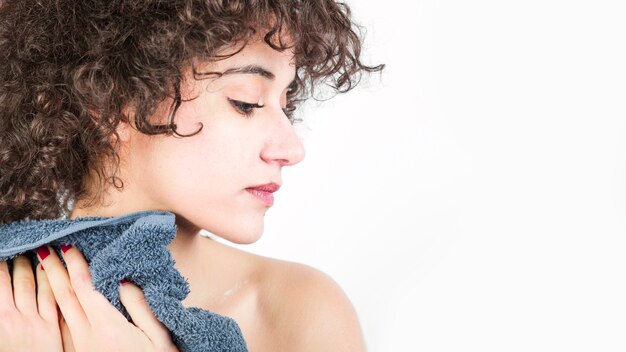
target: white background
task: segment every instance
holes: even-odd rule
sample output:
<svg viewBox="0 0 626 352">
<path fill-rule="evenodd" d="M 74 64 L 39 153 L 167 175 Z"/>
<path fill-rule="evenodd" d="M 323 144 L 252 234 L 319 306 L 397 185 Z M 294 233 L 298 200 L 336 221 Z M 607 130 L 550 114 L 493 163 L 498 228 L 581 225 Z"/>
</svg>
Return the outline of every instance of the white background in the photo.
<svg viewBox="0 0 626 352">
<path fill-rule="evenodd" d="M 302 135 L 308 155 L 299 166 L 284 169 L 284 186 L 276 195 L 275 206 L 267 212 L 265 236 L 253 245 L 236 247 L 263 255 L 304 263 L 326 272 L 340 284 L 357 309 L 369 351 L 626 351 L 626 84 L 626 11 L 622 1 L 529 0 L 521 1 L 376 1 L 352 0 L 354 19 L 366 27 L 365 62 L 388 64 L 382 76 L 374 75 L 355 90 L 318 106 L 310 105 Z"/>
</svg>

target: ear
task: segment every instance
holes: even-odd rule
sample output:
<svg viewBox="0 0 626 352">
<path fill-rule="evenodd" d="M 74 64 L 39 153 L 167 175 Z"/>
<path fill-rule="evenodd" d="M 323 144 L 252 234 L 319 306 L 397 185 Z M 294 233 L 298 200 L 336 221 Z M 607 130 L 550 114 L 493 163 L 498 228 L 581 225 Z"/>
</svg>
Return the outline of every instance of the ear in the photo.
<svg viewBox="0 0 626 352">
<path fill-rule="evenodd" d="M 130 139 L 132 131 L 132 127 L 126 116 L 124 116 L 120 121 L 117 127 L 116 126 L 116 131 L 119 136 L 120 143 L 121 142 L 128 142 Z"/>
<path fill-rule="evenodd" d="M 130 132 L 131 127 L 129 121 L 132 117 L 130 109 L 126 108 L 122 113 L 120 117 L 120 121 L 117 126 L 116 130 L 119 136 L 119 140 L 122 142 L 128 141 L 130 137 Z M 96 111 L 89 109 L 88 112 L 88 117 L 92 120 L 94 124 L 98 125 L 101 117 Z"/>
<path fill-rule="evenodd" d="M 133 125 L 135 118 L 135 109 L 129 107 L 124 108 L 120 117 L 120 121 L 116 127 L 116 131 L 119 136 L 119 142 L 125 143 L 129 141 L 133 132 Z"/>
</svg>

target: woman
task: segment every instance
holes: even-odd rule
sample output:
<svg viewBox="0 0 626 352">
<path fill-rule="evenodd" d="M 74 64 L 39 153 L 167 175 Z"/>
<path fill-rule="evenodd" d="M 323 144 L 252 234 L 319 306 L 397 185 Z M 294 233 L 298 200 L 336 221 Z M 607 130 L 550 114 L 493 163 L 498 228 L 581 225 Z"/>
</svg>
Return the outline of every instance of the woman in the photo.
<svg viewBox="0 0 626 352">
<path fill-rule="evenodd" d="M 22 0 L 2 2 L 0 9 L 1 87 L 0 96 L 0 224 L 29 219 L 116 217 L 151 209 L 175 213 L 176 233 L 168 248 L 180 273 L 187 279 L 191 290 L 183 302 L 186 307 L 198 307 L 236 320 L 250 351 L 356 351 L 365 349 L 355 312 L 340 288 L 326 275 L 308 266 L 252 255 L 198 235 L 203 228 L 233 243 L 253 243 L 262 235 L 264 216 L 281 184 L 281 168 L 299 163 L 304 157 L 304 149 L 293 129 L 295 105 L 311 96 L 315 87 L 324 81 L 341 93 L 353 88 L 361 71 L 379 71 L 383 66 L 370 67 L 360 62 L 360 39 L 354 31 L 348 6 L 328 0 L 308 1 L 136 1 L 62 1 Z M 67 272 L 53 248 L 44 246 L 37 250 L 40 263 L 33 272 L 26 254 L 0 264 L 0 350 L 176 350 L 166 327 L 153 315 L 140 288 L 132 283 L 121 285 L 119 299 L 132 318 L 133 325 L 98 291 L 93 290 L 88 263 L 78 248 L 67 245 L 61 249 Z"/>
</svg>

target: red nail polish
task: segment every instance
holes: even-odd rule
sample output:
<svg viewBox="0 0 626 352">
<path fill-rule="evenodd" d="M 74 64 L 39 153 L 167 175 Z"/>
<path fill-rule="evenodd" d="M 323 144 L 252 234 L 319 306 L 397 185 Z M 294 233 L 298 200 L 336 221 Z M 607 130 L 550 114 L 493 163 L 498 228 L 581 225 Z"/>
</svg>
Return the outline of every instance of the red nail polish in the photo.
<svg viewBox="0 0 626 352">
<path fill-rule="evenodd" d="M 37 249 L 37 252 L 40 258 L 40 260 L 44 260 L 50 253 L 49 248 L 48 250 L 47 246 L 42 246 Z"/>
<path fill-rule="evenodd" d="M 41 263 L 41 270 L 44 271 L 45 271 L 44 267 Z"/>
<path fill-rule="evenodd" d="M 121 280 L 120 283 L 123 284 L 129 283 L 130 281 L 125 278 Z"/>
<path fill-rule="evenodd" d="M 68 251 L 68 250 L 72 248 L 72 245 L 70 244 L 64 245 L 66 244 L 62 244 L 61 247 L 62 252 L 64 253 Z"/>
</svg>

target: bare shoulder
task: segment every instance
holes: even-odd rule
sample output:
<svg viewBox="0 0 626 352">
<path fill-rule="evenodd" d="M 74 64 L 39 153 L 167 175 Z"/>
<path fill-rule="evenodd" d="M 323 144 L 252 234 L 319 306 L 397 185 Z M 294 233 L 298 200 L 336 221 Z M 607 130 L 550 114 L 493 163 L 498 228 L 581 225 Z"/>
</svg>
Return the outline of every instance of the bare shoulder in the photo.
<svg viewBox="0 0 626 352">
<path fill-rule="evenodd" d="M 275 346 L 277 350 L 302 351 L 365 351 L 362 334 L 356 313 L 353 306 L 344 292 L 334 279 L 325 273 L 308 265 L 263 257 L 259 257 L 262 278 L 259 290 L 259 299 L 262 304 L 266 322 L 272 327 L 272 334 L 281 346 Z"/>
<path fill-rule="evenodd" d="M 198 258 L 211 258 L 210 265 L 203 260 L 195 261 L 191 268 L 203 267 L 190 280 L 194 285 L 191 291 L 195 298 L 188 298 L 187 305 L 201 307 L 235 319 L 241 328 L 251 351 L 280 351 L 301 352 L 312 351 L 359 352 L 365 350 L 361 329 L 354 307 L 337 282 L 324 272 L 307 265 L 257 255 L 214 241 L 206 241 L 202 254 Z M 188 274 L 194 273 L 189 269 Z"/>
</svg>

